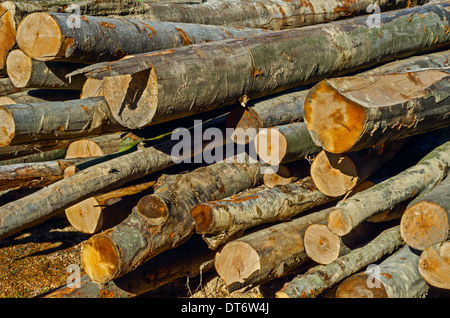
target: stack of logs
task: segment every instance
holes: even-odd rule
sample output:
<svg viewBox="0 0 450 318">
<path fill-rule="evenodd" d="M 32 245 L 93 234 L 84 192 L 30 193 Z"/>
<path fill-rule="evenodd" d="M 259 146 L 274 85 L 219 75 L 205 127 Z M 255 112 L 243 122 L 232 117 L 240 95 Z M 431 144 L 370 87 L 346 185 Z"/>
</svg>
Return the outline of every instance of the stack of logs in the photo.
<svg viewBox="0 0 450 318">
<path fill-rule="evenodd" d="M 62 213 L 78 231 L 91 234 L 82 247 L 81 260 L 86 273 L 77 289 L 65 285 L 41 297 L 135 297 L 183 276 L 216 271 L 230 291 L 243 290 L 303 270 L 277 293 L 276 297 L 318 297 L 332 289 L 334 297 L 423 297 L 431 288 L 450 289 L 450 177 L 446 177 L 450 167 L 450 4 L 445 1 L 379 1 L 380 13 L 371 14 L 372 0 L 253 1 L 233 0 L 135 2 L 131 1 L 75 2 L 82 15 L 73 15 L 65 5 L 5 1 L 0 6 L 0 111 L 0 190 L 14 198 L 0 207 L 0 236 L 1 240 Z"/>
</svg>

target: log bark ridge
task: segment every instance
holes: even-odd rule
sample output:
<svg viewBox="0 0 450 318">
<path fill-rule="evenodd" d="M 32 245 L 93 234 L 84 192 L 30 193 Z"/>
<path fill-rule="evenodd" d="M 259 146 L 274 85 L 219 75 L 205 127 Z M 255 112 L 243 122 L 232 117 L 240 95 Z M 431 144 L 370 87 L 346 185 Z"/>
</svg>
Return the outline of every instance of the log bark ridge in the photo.
<svg viewBox="0 0 450 318">
<path fill-rule="evenodd" d="M 115 118 L 129 128 L 138 128 L 237 103 L 244 98 L 255 99 L 303 85 L 313 84 L 327 77 L 358 70 L 401 57 L 422 53 L 448 45 L 450 35 L 446 31 L 449 25 L 450 15 L 447 4 L 437 4 L 381 13 L 381 28 L 367 28 L 367 17 L 349 19 L 319 26 L 279 31 L 240 39 L 225 40 L 141 54 L 117 61 L 101 63 L 79 70 L 91 77 L 104 80 L 103 91 L 106 100 Z M 373 50 L 374 45 L 380 49 Z"/>
</svg>

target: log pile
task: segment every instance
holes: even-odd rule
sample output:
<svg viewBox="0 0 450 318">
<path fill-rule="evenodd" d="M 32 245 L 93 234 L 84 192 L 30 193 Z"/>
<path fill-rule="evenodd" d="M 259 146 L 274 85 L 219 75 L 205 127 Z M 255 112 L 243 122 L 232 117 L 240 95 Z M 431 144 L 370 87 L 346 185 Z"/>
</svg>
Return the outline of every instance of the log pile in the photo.
<svg viewBox="0 0 450 318">
<path fill-rule="evenodd" d="M 0 206 L 0 240 L 36 226 L 57 215 L 63 215 L 79 233 L 88 234 L 79 257 L 86 275 L 76 289 L 64 285 L 39 297 L 136 297 L 184 276 L 215 272 L 231 292 L 250 289 L 273 280 L 293 276 L 275 295 L 279 297 L 396 298 L 424 297 L 431 289 L 450 289 L 450 61 L 450 4 L 445 1 L 380 1 L 379 26 L 369 26 L 371 1 L 274 1 L 232 0 L 148 2 L 122 0 L 109 2 L 88 1 L 74 2 L 83 15 L 75 16 L 66 11 L 67 5 L 5 1 L 0 4 L 0 151 L 0 190 L 12 192 L 32 188 L 36 190 Z"/>
</svg>

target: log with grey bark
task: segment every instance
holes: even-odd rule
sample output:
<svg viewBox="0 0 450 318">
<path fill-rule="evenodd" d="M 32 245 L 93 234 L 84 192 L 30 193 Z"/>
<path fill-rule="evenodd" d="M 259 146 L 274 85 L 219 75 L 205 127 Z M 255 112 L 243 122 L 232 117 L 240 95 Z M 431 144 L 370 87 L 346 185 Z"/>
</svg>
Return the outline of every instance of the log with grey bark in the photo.
<svg viewBox="0 0 450 318">
<path fill-rule="evenodd" d="M 126 137 L 126 133 L 122 132 L 117 132 L 115 133 L 107 134 L 84 138 L 71 142 L 67 149 L 66 158 L 79 158 L 98 157 L 107 155 L 112 154 L 118 152 L 121 148 L 121 141 Z"/>
<path fill-rule="evenodd" d="M 69 73 L 85 66 L 85 64 L 75 63 L 51 62 L 44 62 L 33 59 L 26 55 L 21 50 L 17 49 L 10 52 L 6 61 L 7 73 L 12 82 L 15 87 L 22 88 L 64 89 L 81 90 L 86 80 L 84 76 L 81 75 L 73 77 L 69 79 L 65 77 Z"/>
<path fill-rule="evenodd" d="M 352 190 L 384 165 L 388 163 L 402 148 L 406 144 L 406 140 L 401 140 L 394 143 L 389 143 L 344 154 L 335 154 L 322 150 L 315 158 L 311 166 L 311 175 L 317 188 L 328 196 L 341 196 Z"/>
<path fill-rule="evenodd" d="M 15 87 L 12 82 L 10 78 L 6 77 L 7 78 L 0 78 L 0 96 L 3 96 L 7 95 L 12 94 L 23 91 L 23 89 Z"/>
<path fill-rule="evenodd" d="M 255 150 L 261 160 L 272 166 L 277 166 L 281 164 L 292 162 L 298 160 L 307 158 L 316 154 L 321 151 L 322 148 L 318 147 L 313 141 L 304 122 L 290 124 L 261 129 L 257 134 L 254 140 Z"/>
<path fill-rule="evenodd" d="M 93 236 L 84 245 L 81 256 L 84 270 L 93 281 L 102 284 L 121 276 L 137 267 L 147 260 L 162 252 L 179 245 L 186 241 L 195 232 L 194 222 L 188 212 L 197 204 L 215 199 L 221 199 L 255 186 L 262 182 L 261 163 L 247 164 L 248 163 L 231 163 L 221 162 L 197 169 L 188 173 L 162 176 L 155 185 L 154 194 L 142 197 L 128 218 L 116 226 Z"/>
<path fill-rule="evenodd" d="M 303 85 L 315 83 L 326 77 L 347 73 L 395 59 L 448 46 L 450 35 L 448 31 L 450 16 L 448 9 L 449 4 L 435 4 L 431 5 L 381 13 L 381 28 L 367 28 L 367 18 L 354 18 L 318 26 L 272 32 L 240 39 L 225 40 L 141 54 L 117 61 L 101 63 L 80 70 L 69 75 L 85 72 L 90 77 L 104 79 L 103 94 L 115 118 L 129 128 L 137 128 L 186 116 L 236 103 L 258 98 Z"/>
<path fill-rule="evenodd" d="M 407 244 L 400 250 L 387 258 L 379 264 L 370 266 L 364 272 L 353 275 L 344 280 L 339 286 L 336 292 L 336 298 L 417 298 L 424 297 L 429 290 L 429 286 L 419 273 L 418 266 L 419 256 L 413 252 Z"/>
<path fill-rule="evenodd" d="M 420 250 L 424 250 L 430 245 L 444 241 L 449 238 L 450 224 L 450 177 L 446 177 L 442 182 L 437 185 L 427 193 L 411 203 L 405 211 L 401 219 L 400 226 L 402 237 L 406 243 L 415 249 Z"/>
<path fill-rule="evenodd" d="M 0 141 L 0 145 L 2 146 L 33 142 L 38 140 L 61 139 L 67 139 L 76 138 L 110 132 L 118 131 L 124 129 L 111 115 L 103 97 L 97 97 L 95 98 L 81 99 L 58 102 L 52 102 L 21 104 L 13 104 L 0 107 L 1 128 Z"/>
<path fill-rule="evenodd" d="M 436 243 L 429 246 L 422 252 L 419 258 L 418 268 L 421 275 L 424 280 L 430 285 L 438 288 L 445 289 L 450 289 L 450 241 L 444 241 L 442 242 Z"/>
<path fill-rule="evenodd" d="M 276 293 L 276 298 L 314 298 L 328 288 L 332 286 L 385 256 L 390 254 L 398 248 L 405 244 L 401 238 L 398 226 L 384 231 L 374 239 L 362 247 L 354 249 L 347 254 L 340 257 L 331 263 L 324 266 L 320 265 L 312 268 L 304 275 L 300 275 L 284 285 L 282 289 Z"/>
<path fill-rule="evenodd" d="M 337 204 L 334 211 L 329 216 L 327 224 L 331 231 L 338 235 L 342 236 L 350 232 L 353 228 L 364 220 L 375 214 L 389 209 L 398 204 L 413 198 L 427 193 L 446 177 L 448 171 L 450 166 L 450 142 L 447 142 L 437 147 L 422 159 L 415 165 L 388 179 L 364 191 L 355 194 L 352 198 L 344 199 Z"/>
<path fill-rule="evenodd" d="M 33 89 L 6 95 L 0 97 L 0 106 L 12 104 L 18 104 L 39 103 L 53 101 L 65 101 L 73 99 L 78 99 L 80 95 L 79 91 L 69 90 L 38 89 Z"/>
<path fill-rule="evenodd" d="M 303 239 L 306 228 L 312 223 L 317 223 L 325 220 L 331 208 L 312 213 L 306 216 L 297 218 L 291 221 L 278 224 L 249 234 L 228 243 L 216 254 L 215 261 L 215 267 L 217 272 L 225 282 L 229 291 L 233 291 L 244 288 L 252 288 L 266 281 L 282 277 L 309 259 L 305 251 Z"/>
<path fill-rule="evenodd" d="M 216 200 L 199 204 L 194 207 L 190 213 L 195 223 L 195 229 L 197 233 L 201 234 L 210 248 L 216 249 L 222 244 L 231 239 L 240 232 L 262 224 L 272 223 L 277 221 L 288 220 L 309 209 L 324 204 L 333 200 L 316 189 L 310 177 L 308 177 L 291 184 L 276 186 L 270 189 L 265 186 L 258 187 L 222 200 Z"/>
<path fill-rule="evenodd" d="M 450 74 L 440 69 L 367 76 L 360 75 L 324 80 L 311 89 L 308 94 L 304 107 L 304 119 L 315 143 L 331 153 L 345 153 L 364 149 L 376 144 L 381 144 L 450 125 L 450 120 L 447 115 L 450 108 L 450 100 L 448 92 L 450 85 Z"/>
</svg>

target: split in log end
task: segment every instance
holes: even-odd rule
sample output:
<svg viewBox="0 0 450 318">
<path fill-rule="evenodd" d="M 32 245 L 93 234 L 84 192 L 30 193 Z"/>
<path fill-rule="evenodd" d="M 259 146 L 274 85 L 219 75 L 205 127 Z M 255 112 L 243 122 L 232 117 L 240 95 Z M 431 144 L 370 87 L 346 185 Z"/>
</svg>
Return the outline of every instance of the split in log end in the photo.
<svg viewBox="0 0 450 318">
<path fill-rule="evenodd" d="M 5 107 L 1 106 L 0 107 L 0 147 L 3 147 L 9 145 L 13 138 L 15 134 L 15 124 L 14 119 L 11 114 Z"/>
<path fill-rule="evenodd" d="M 25 88 L 28 84 L 32 74 L 33 64 L 32 59 L 26 55 L 20 50 L 16 49 L 16 50 L 11 51 L 7 58 L 6 64 L 7 66 L 7 70 L 8 76 L 15 87 L 21 88 Z"/>
<path fill-rule="evenodd" d="M 353 223 L 351 217 L 344 213 L 342 210 L 336 209 L 331 212 L 328 216 L 327 221 L 327 225 L 330 230 L 334 233 L 339 236 L 343 236 L 347 234 L 351 231 L 353 227 Z"/>
<path fill-rule="evenodd" d="M 345 153 L 349 152 L 357 141 L 364 128 L 364 123 L 366 116 L 364 110 L 355 103 L 344 97 L 336 91 L 325 79 L 310 90 L 305 101 L 304 108 L 304 120 L 310 133 L 315 143 L 331 153 Z"/>
<path fill-rule="evenodd" d="M 336 291 L 335 298 L 389 298 L 385 288 L 381 281 L 379 281 L 376 277 L 363 273 L 350 276 L 341 283 Z"/>
<path fill-rule="evenodd" d="M 287 152 L 287 141 L 285 136 L 276 128 L 268 128 L 266 129 L 261 129 L 258 133 L 255 138 L 255 146 L 256 152 L 261 159 L 263 161 L 272 166 L 277 166 L 281 163 Z"/>
<path fill-rule="evenodd" d="M 215 267 L 217 272 L 229 287 L 235 284 L 243 283 L 249 278 L 258 273 L 261 267 L 258 253 L 254 249 L 254 248 L 245 242 L 237 241 L 233 241 L 224 246 L 224 248 L 216 254 L 215 261 Z"/>
<path fill-rule="evenodd" d="M 304 237 L 304 244 L 307 255 L 313 260 L 318 263 L 326 265 L 336 260 L 339 256 L 341 245 L 341 240 L 339 236 L 331 232 L 328 228 L 326 224 L 312 224 L 306 229 Z"/>
<path fill-rule="evenodd" d="M 315 184 L 320 191 L 325 194 L 332 197 L 338 197 L 344 195 L 349 191 L 355 188 L 358 182 L 358 170 L 351 158 L 345 155 L 330 153 L 325 151 L 321 151 L 314 160 L 311 166 L 311 176 Z"/>
<path fill-rule="evenodd" d="M 422 250 L 435 243 L 441 242 L 447 239 L 448 233 L 450 229 L 448 217 L 444 209 L 436 203 L 425 201 L 421 201 L 408 208 L 403 214 L 400 225 L 400 230 L 403 240 L 411 247 L 418 250 Z"/>
<path fill-rule="evenodd" d="M 37 12 L 29 15 L 18 25 L 16 37 L 17 44 L 24 53 L 31 58 L 43 61 L 51 60 L 57 57 L 63 45 L 63 40 L 60 28 L 57 22 L 52 17 L 50 14 L 43 12 Z"/>
<path fill-rule="evenodd" d="M 147 217 L 149 222 L 153 225 L 161 225 L 165 222 L 169 215 L 169 208 L 162 198 L 157 197 L 159 196 L 150 195 L 146 195 L 140 199 L 136 207 L 137 212 Z"/>
<path fill-rule="evenodd" d="M 92 281 L 101 284 L 105 284 L 114 278 L 119 269 L 120 263 L 120 256 L 114 243 L 107 235 L 101 234 L 93 236 L 87 241 L 83 247 L 81 256 L 83 267 L 86 273 Z"/>
<path fill-rule="evenodd" d="M 201 204 L 198 204 L 191 210 L 190 214 L 195 223 L 196 231 L 197 233 L 202 234 L 207 233 L 211 226 L 213 221 L 213 215 L 208 205 Z"/>
</svg>

